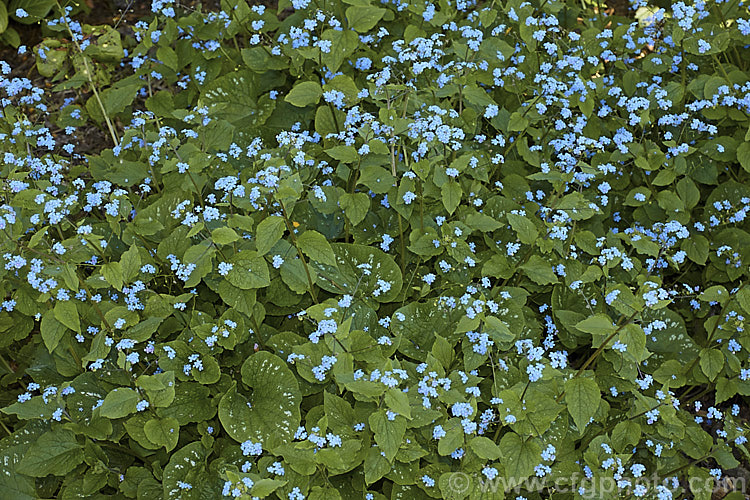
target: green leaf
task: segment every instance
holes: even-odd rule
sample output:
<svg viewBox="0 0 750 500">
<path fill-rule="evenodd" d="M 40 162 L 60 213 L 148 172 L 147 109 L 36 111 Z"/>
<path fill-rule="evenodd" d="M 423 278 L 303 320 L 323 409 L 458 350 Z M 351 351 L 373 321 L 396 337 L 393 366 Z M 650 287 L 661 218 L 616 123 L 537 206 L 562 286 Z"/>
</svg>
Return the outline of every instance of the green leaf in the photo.
<svg viewBox="0 0 750 500">
<path fill-rule="evenodd" d="M 336 146 L 325 150 L 326 153 L 334 159 L 339 161 L 343 163 L 351 163 L 356 162 L 359 158 L 357 151 L 353 146 Z"/>
<path fill-rule="evenodd" d="M 246 290 L 258 288 L 264 288 L 270 285 L 270 279 L 267 262 L 257 252 L 244 250 L 237 253 L 230 260 L 233 266 L 232 270 L 229 271 L 226 277 L 229 283 L 241 289 Z"/>
<path fill-rule="evenodd" d="M 145 390 L 149 403 L 155 407 L 168 407 L 174 401 L 176 393 L 175 388 L 175 377 L 172 371 L 159 373 L 152 376 L 148 375 L 141 375 L 136 381 L 137 386 Z"/>
<path fill-rule="evenodd" d="M 364 193 L 353 193 L 355 194 L 343 193 L 339 200 L 339 204 L 353 226 L 358 225 L 366 216 L 370 207 L 370 197 Z"/>
<path fill-rule="evenodd" d="M 73 470 L 84 458 L 83 448 L 78 442 L 74 433 L 66 429 L 57 428 L 49 431 L 42 435 L 28 450 L 18 465 L 16 470 L 23 471 L 24 475 L 35 477 L 43 477 L 50 475 L 63 476 Z"/>
<path fill-rule="evenodd" d="M 334 72 L 338 71 L 344 60 L 352 54 L 359 46 L 359 39 L 357 34 L 354 30 L 328 29 L 323 32 L 322 40 L 332 40 L 332 47 L 330 52 L 321 54 L 322 63 L 327 66 L 330 71 Z M 316 121 L 316 130 L 317 128 L 317 119 Z M 322 134 L 320 130 L 317 131 Z"/>
<path fill-rule="evenodd" d="M 48 428 L 48 424 L 40 421 L 33 421 L 11 435 L 0 440 L 0 490 L 9 498 L 20 500 L 34 500 L 38 498 L 34 479 L 17 471 L 17 466 L 33 442 L 37 441 L 40 435 Z"/>
<path fill-rule="evenodd" d="M 120 262 L 109 262 L 111 263 L 104 264 L 101 269 L 102 276 L 105 278 L 106 282 L 116 289 L 121 291 L 123 286 L 124 281 L 122 268 Z"/>
<path fill-rule="evenodd" d="M 54 315 L 57 320 L 68 328 L 78 333 L 81 333 L 80 320 L 76 305 L 71 301 L 58 301 L 54 308 Z"/>
<path fill-rule="evenodd" d="M 256 481 L 250 491 L 250 493 L 253 497 L 264 498 L 270 496 L 274 491 L 288 483 L 288 481 L 280 480 L 276 479 L 264 478 Z"/>
<path fill-rule="evenodd" d="M 240 239 L 239 235 L 232 229 L 228 227 L 221 227 L 214 230 L 211 235 L 212 237 L 212 241 L 218 245 L 224 245 L 232 243 Z"/>
<path fill-rule="evenodd" d="M 120 418 L 128 415 L 136 411 L 136 406 L 140 398 L 137 392 L 133 389 L 120 387 L 116 388 L 109 392 L 105 398 L 103 403 L 100 408 L 100 415 L 107 418 L 114 419 Z"/>
<path fill-rule="evenodd" d="M 205 84 L 203 92 L 198 101 L 198 106 L 207 106 L 212 117 L 221 118 L 220 122 L 215 120 L 216 125 L 210 124 L 203 133 L 214 131 L 218 133 L 214 140 L 207 135 L 209 143 L 218 141 L 216 148 L 223 140 L 228 145 L 231 141 L 231 134 L 226 133 L 233 125 L 241 129 L 257 129 L 264 125 L 272 114 L 276 106 L 276 101 L 271 99 L 267 94 L 259 96 L 259 92 L 262 87 L 253 71 L 244 69 L 225 74 Z M 212 125 L 219 128 L 211 128 Z"/>
<path fill-rule="evenodd" d="M 700 353 L 700 367 L 704 374 L 712 381 L 714 380 L 724 367 L 724 354 L 720 351 L 716 349 L 703 349 Z"/>
<path fill-rule="evenodd" d="M 524 244 L 532 244 L 538 239 L 538 232 L 535 226 L 527 217 L 516 214 L 508 213 L 507 216 L 508 221 L 513 229 L 517 232 L 519 240 Z"/>
<path fill-rule="evenodd" d="M 529 120 L 519 112 L 515 112 L 511 114 L 510 119 L 508 123 L 508 130 L 511 132 L 519 132 L 525 130 L 529 124 Z"/>
<path fill-rule="evenodd" d="M 614 428 L 611 435 L 612 444 L 617 452 L 622 452 L 629 446 L 635 446 L 640 442 L 641 432 L 641 428 L 639 424 L 631 420 L 626 420 L 618 423 Z"/>
<path fill-rule="evenodd" d="M 501 450 L 495 442 L 484 436 L 477 436 L 470 441 L 469 445 L 472 451 L 478 456 L 483 459 L 490 460 L 498 460 L 502 455 Z"/>
<path fill-rule="evenodd" d="M 0 33 L 4 33 L 8 26 L 8 15 L 7 8 L 5 3 L 0 3 Z"/>
<path fill-rule="evenodd" d="M 536 283 L 542 285 L 557 283 L 557 278 L 552 270 L 551 264 L 538 255 L 533 255 L 528 260 L 526 264 L 520 266 L 526 273 L 529 278 Z"/>
<path fill-rule="evenodd" d="M 540 447 L 533 438 L 529 437 L 524 440 L 519 435 L 514 432 L 506 432 L 500 441 L 499 446 L 505 466 L 506 477 L 514 481 L 521 481 L 529 477 L 533 472 L 535 466 L 539 463 Z"/>
<path fill-rule="evenodd" d="M 698 234 L 693 234 L 688 238 L 684 239 L 681 244 L 681 249 L 685 251 L 689 259 L 700 265 L 705 265 L 709 254 L 709 242 L 705 236 Z"/>
<path fill-rule="evenodd" d="M 177 445 L 179 437 L 179 424 L 175 418 L 170 417 L 166 418 L 153 418 L 147 421 L 143 428 L 147 439 L 156 445 L 165 447 L 167 452 L 171 452 Z"/>
<path fill-rule="evenodd" d="M 386 417 L 386 410 L 380 409 L 369 416 L 368 421 L 376 442 L 381 451 L 384 452 L 387 460 L 392 462 L 403 441 L 406 429 L 406 420 L 398 417 L 391 421 Z"/>
<path fill-rule="evenodd" d="M 408 396 L 405 392 L 396 388 L 391 388 L 387 390 L 385 397 L 385 402 L 388 409 L 403 416 L 408 419 L 411 419 L 411 413 Z"/>
<path fill-rule="evenodd" d="M 260 256 L 265 255 L 281 238 L 286 228 L 285 222 L 282 216 L 269 216 L 261 221 L 256 228 L 255 236 L 256 250 Z"/>
<path fill-rule="evenodd" d="M 45 345 L 50 353 L 56 348 L 60 341 L 68 330 L 61 322 L 56 319 L 55 314 L 53 310 L 49 310 L 44 313 L 40 326 L 41 335 Z"/>
<path fill-rule="evenodd" d="M 368 485 L 372 484 L 380 479 L 391 470 L 391 465 L 388 459 L 381 455 L 381 451 L 376 447 L 371 447 L 368 451 L 364 461 L 364 465 L 365 481 Z"/>
<path fill-rule="evenodd" d="M 443 184 L 441 188 L 441 192 L 443 204 L 449 214 L 453 214 L 460 203 L 462 194 L 461 186 L 456 181 L 450 181 Z"/>
<path fill-rule="evenodd" d="M 333 266 L 337 265 L 335 256 L 331 245 L 323 235 L 316 231 L 312 230 L 308 230 L 301 234 L 297 239 L 297 243 L 301 251 L 313 260 L 322 264 Z"/>
<path fill-rule="evenodd" d="M 614 332 L 616 328 L 609 316 L 605 314 L 598 313 L 576 324 L 575 327 L 580 331 L 594 335 L 602 336 L 607 336 Z"/>
<path fill-rule="evenodd" d="M 157 409 L 157 415 L 161 417 L 174 417 L 180 425 L 205 421 L 214 417 L 216 413 L 216 407 L 212 404 L 209 396 L 210 390 L 206 387 L 194 382 L 182 382 L 176 385 L 175 393 L 175 397 L 172 403 L 167 407 Z"/>
<path fill-rule="evenodd" d="M 479 493 L 482 498 L 489 496 L 481 492 L 474 492 L 475 484 L 472 476 L 463 472 L 448 472 L 440 475 L 438 482 L 440 490 L 445 500 L 461 500 L 474 493 Z M 481 485 L 486 489 L 491 491 L 486 485 Z"/>
<path fill-rule="evenodd" d="M 372 29 L 384 15 L 387 10 L 372 6 L 353 6 L 346 9 L 346 17 L 349 28 L 354 30 L 360 33 L 364 33 Z"/>
<path fill-rule="evenodd" d="M 123 253 L 120 262 L 121 269 L 124 282 L 132 282 L 139 274 L 141 266 L 141 259 L 137 246 L 133 244 L 128 250 Z"/>
<path fill-rule="evenodd" d="M 236 384 L 232 386 L 222 398 L 219 404 L 219 418 L 224 428 L 231 437 L 240 442 L 250 439 L 263 444 L 264 449 L 271 449 L 291 441 L 300 421 L 300 409 L 301 395 L 296 377 L 281 359 L 266 351 L 259 351 L 246 360 L 241 369 L 243 383 L 253 388 L 253 392 L 249 400 L 237 392 Z"/>
<path fill-rule="evenodd" d="M 600 390 L 597 384 L 593 379 L 584 377 L 578 377 L 568 380 L 565 384 L 565 395 L 568 410 L 581 434 L 598 409 L 601 399 L 601 395 Z"/>
<path fill-rule="evenodd" d="M 315 104 L 319 101 L 322 94 L 322 87 L 318 83 L 311 81 L 306 81 L 296 84 L 285 98 L 285 101 L 297 107 L 305 107 L 312 104 Z"/>
</svg>

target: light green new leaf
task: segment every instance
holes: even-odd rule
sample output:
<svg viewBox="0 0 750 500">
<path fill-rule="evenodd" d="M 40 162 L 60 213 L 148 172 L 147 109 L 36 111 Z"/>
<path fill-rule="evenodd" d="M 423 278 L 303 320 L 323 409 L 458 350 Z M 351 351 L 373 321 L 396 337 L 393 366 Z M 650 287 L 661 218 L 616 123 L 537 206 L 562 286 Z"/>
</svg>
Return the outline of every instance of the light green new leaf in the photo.
<svg viewBox="0 0 750 500">
<path fill-rule="evenodd" d="M 359 157 L 356 149 L 352 146 L 336 146 L 325 150 L 326 153 L 334 159 L 339 161 L 343 163 L 351 163 L 356 162 Z"/>
<path fill-rule="evenodd" d="M 265 255 L 279 240 L 282 236 L 286 228 L 283 217 L 277 216 L 269 216 L 262 220 L 258 225 L 256 229 L 255 236 L 256 248 L 259 256 Z"/>
<path fill-rule="evenodd" d="M 319 100 L 322 94 L 322 87 L 317 83 L 313 81 L 306 81 L 296 84 L 285 98 L 285 101 L 297 107 L 305 107 L 312 104 L 316 104 Z"/>
<path fill-rule="evenodd" d="M 80 320 L 78 311 L 76 305 L 71 301 L 58 301 L 54 308 L 54 315 L 57 320 L 68 328 L 78 333 L 81 333 Z"/>
<path fill-rule="evenodd" d="M 100 415 L 107 418 L 114 419 L 120 418 L 128 415 L 136 411 L 136 405 L 141 398 L 135 390 L 128 388 L 119 387 L 114 389 L 106 395 L 103 403 L 100 408 Z"/>
<path fill-rule="evenodd" d="M 301 251 L 311 259 L 322 264 L 333 266 L 337 265 L 335 256 L 331 245 L 321 233 L 313 230 L 307 230 L 302 235 L 297 238 L 297 243 Z"/>
<path fill-rule="evenodd" d="M 498 460 L 502 455 L 501 450 L 495 442 L 488 438 L 483 436 L 477 436 L 470 441 L 469 445 L 472 451 L 478 456 L 483 459 L 490 460 Z"/>
<path fill-rule="evenodd" d="M 372 6 L 353 6 L 346 9 L 346 17 L 349 28 L 354 30 L 360 33 L 364 33 L 372 29 L 384 15 L 387 10 Z"/>
<path fill-rule="evenodd" d="M 231 228 L 227 227 L 221 227 L 216 229 L 212 233 L 212 241 L 218 245 L 223 245 L 232 243 L 236 241 L 240 238 L 238 234 Z"/>
<path fill-rule="evenodd" d="M 577 323 L 575 326 L 580 331 L 594 335 L 609 335 L 614 332 L 616 328 L 611 319 L 608 315 L 599 313 L 584 320 Z"/>
</svg>

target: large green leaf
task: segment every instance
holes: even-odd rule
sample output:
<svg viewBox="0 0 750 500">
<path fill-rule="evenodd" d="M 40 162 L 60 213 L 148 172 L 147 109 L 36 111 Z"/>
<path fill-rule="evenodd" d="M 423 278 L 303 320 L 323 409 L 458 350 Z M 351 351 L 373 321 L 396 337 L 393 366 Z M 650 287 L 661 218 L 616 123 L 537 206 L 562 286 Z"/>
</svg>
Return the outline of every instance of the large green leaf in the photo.
<svg viewBox="0 0 750 500">
<path fill-rule="evenodd" d="M 386 9 L 384 9 L 372 6 L 353 6 L 346 9 L 346 18 L 350 29 L 363 33 L 372 29 L 384 15 L 386 13 Z"/>
<path fill-rule="evenodd" d="M 319 83 L 312 81 L 304 81 L 296 85 L 285 98 L 285 101 L 297 107 L 305 107 L 312 104 L 315 104 L 319 101 L 322 94 L 322 89 Z"/>
<path fill-rule="evenodd" d="M 72 470 L 83 461 L 84 457 L 83 447 L 77 442 L 74 432 L 61 428 L 56 428 L 45 433 L 30 447 L 17 467 L 26 475 L 36 477 L 44 477 L 48 475 L 54 475 L 63 476 Z"/>
<path fill-rule="evenodd" d="M 507 432 L 502 438 L 499 444 L 505 466 L 506 477 L 513 481 L 522 481 L 532 474 L 536 465 L 540 462 L 540 456 L 541 450 L 539 445 L 531 436 L 524 439 L 514 432 Z"/>
</svg>

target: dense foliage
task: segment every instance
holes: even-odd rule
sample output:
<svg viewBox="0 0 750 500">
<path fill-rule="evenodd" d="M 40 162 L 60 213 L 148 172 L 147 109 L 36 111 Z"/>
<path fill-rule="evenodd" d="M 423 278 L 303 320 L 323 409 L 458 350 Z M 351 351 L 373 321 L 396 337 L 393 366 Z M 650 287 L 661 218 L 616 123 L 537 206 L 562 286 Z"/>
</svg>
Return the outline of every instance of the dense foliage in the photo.
<svg viewBox="0 0 750 500">
<path fill-rule="evenodd" d="M 227 0 L 216 13 L 186 8 L 170 0 L 153 0 L 149 14 L 136 24 L 87 26 L 56 2 L 0 2 L 0 32 L 23 20 L 42 21 L 43 42 L 16 48 L 36 65 L 22 74 L 0 61 L 2 171 L 0 217 L 0 342 L 1 382 L 0 497 L 5 498 L 347 498 L 708 498 L 727 494 L 747 463 L 750 334 L 743 328 L 750 313 L 748 211 L 750 207 L 750 81 L 747 74 L 750 13 L 740 0 L 652 6 L 641 0 L 618 14 L 602 5 L 559 0 L 457 1 L 282 0 L 272 8 Z M 85 139 L 99 130 L 107 143 L 93 149 Z"/>
</svg>

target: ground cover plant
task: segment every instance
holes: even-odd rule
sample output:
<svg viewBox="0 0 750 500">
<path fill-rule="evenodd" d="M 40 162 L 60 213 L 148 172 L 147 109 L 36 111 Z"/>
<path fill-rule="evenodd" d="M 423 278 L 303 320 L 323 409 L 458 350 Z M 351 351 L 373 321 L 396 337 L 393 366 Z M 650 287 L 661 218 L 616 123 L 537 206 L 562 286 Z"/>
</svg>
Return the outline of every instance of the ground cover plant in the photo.
<svg viewBox="0 0 750 500">
<path fill-rule="evenodd" d="M 138 17 L 88 25 L 85 3 L 13 0 L 0 3 L 1 60 L 0 343 L 0 498 L 233 498 L 330 499 L 745 498 L 750 382 L 750 292 L 748 288 L 750 181 L 750 15 L 744 1 L 620 5 L 555 0 L 457 1 L 282 0 L 269 6 L 229 0 L 210 6 L 164 0 L 142 3 Z"/>
</svg>

